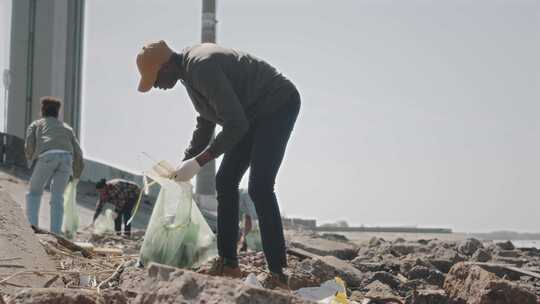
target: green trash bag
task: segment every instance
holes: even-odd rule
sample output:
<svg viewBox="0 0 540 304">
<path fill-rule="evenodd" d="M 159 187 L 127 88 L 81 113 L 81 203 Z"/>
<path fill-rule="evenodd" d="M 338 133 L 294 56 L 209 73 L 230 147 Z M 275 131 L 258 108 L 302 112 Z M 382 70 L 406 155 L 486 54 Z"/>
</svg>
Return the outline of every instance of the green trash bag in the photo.
<svg viewBox="0 0 540 304">
<path fill-rule="evenodd" d="M 76 199 L 78 179 L 75 179 L 68 184 L 64 192 L 64 209 L 62 231 L 67 239 L 73 239 L 77 232 L 79 225 L 79 217 L 78 213 Z"/>
<path fill-rule="evenodd" d="M 196 267 L 217 255 L 216 238 L 194 201 L 192 195 L 192 185 L 188 183 L 179 183 L 163 177 L 154 170 L 147 175 L 161 186 L 144 238 L 140 253 L 140 261 L 144 265 L 154 262 L 182 268 Z"/>
<path fill-rule="evenodd" d="M 253 225 L 256 227 L 250 231 L 245 237 L 246 243 L 248 248 L 254 251 L 261 251 L 263 250 L 261 236 L 260 231 L 258 225 Z"/>
<path fill-rule="evenodd" d="M 94 230 L 93 234 L 98 235 L 102 235 L 107 233 L 110 234 L 115 233 L 114 226 L 113 210 L 109 209 L 106 209 L 104 213 L 103 211 L 96 219 L 94 223 Z"/>
</svg>

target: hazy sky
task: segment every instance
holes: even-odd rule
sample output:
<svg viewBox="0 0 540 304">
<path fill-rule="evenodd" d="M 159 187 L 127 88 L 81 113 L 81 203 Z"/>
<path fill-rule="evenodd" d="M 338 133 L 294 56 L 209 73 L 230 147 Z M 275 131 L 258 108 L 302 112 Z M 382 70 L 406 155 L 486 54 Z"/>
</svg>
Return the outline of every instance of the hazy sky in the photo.
<svg viewBox="0 0 540 304">
<path fill-rule="evenodd" d="M 498 229 L 540 231 L 540 140 L 539 105 L 540 0 L 453 0 L 398 0 L 286 1 L 218 0 L 218 42 L 222 45 L 248 51 L 270 62 L 296 83 L 302 95 L 302 109 L 278 179 L 277 190 L 284 215 L 316 218 L 321 222 L 344 220 L 356 225 L 411 225 L 448 227 L 458 231 L 488 231 Z M 182 85 L 171 91 L 140 94 L 136 91 L 138 76 L 134 57 L 145 42 L 164 38 L 177 51 L 200 40 L 200 1 L 119 1 L 87 0 L 83 122 L 83 143 L 86 154 L 139 172 L 152 164 L 140 154 L 143 150 L 156 158 L 177 162 L 189 141 L 195 121 L 195 113 Z"/>
</svg>

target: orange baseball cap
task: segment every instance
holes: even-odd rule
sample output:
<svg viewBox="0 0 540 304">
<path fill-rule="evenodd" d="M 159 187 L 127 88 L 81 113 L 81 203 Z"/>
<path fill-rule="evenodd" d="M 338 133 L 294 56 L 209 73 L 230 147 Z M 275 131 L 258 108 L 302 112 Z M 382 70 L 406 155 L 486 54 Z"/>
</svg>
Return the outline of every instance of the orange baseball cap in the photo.
<svg viewBox="0 0 540 304">
<path fill-rule="evenodd" d="M 158 73 L 162 65 L 168 61 L 173 53 L 164 40 L 159 41 L 150 43 L 144 46 L 137 56 L 136 61 L 139 72 L 141 77 L 138 88 L 138 91 L 143 92 L 149 91 L 153 86 L 157 78 Z"/>
</svg>

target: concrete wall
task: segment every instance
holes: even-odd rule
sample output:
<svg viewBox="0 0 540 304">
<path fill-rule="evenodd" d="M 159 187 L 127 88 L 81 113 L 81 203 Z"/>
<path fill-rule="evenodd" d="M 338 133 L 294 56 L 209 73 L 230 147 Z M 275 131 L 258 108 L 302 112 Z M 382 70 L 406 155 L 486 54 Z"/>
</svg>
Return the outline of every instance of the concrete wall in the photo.
<svg viewBox="0 0 540 304">
<path fill-rule="evenodd" d="M 84 0 L 48 0 L 44 1 L 30 0 L 13 0 L 12 12 L 10 68 L 12 78 L 9 94 L 8 110 L 7 133 L 23 138 L 28 124 L 40 116 L 40 108 L 39 101 L 42 96 L 55 96 L 64 100 L 64 105 L 60 118 L 72 126 L 79 135 L 80 109 L 80 75 L 83 15 L 84 5 Z"/>
<path fill-rule="evenodd" d="M 29 68 L 28 51 L 29 46 L 30 26 L 29 22 L 30 16 L 30 0 L 18 0 L 12 2 L 12 18 L 10 52 L 10 60 L 11 82 L 9 91 L 7 133 L 24 138 L 25 130 L 27 123 L 26 115 L 27 111 L 26 89 L 30 85 L 26 70 Z"/>
<path fill-rule="evenodd" d="M 90 182 L 95 183 L 101 179 L 104 178 L 108 180 L 110 179 L 119 178 L 125 179 L 136 183 L 140 186 L 143 187 L 143 176 L 139 173 L 135 172 L 122 168 L 120 168 L 114 165 L 98 159 L 85 158 L 84 162 L 85 166 L 81 177 L 81 181 L 86 181 Z M 159 190 L 159 186 L 154 186 L 150 188 L 150 192 L 148 196 L 152 198 L 156 198 L 158 194 Z"/>
<path fill-rule="evenodd" d="M 9 135 L 5 133 L 0 133 L 0 162 L 6 165 L 12 165 L 23 168 L 26 168 L 28 163 L 26 160 L 24 153 L 24 140 L 18 137 Z"/>
<path fill-rule="evenodd" d="M 289 218 L 282 218 L 283 226 L 289 228 L 301 227 L 306 228 L 315 228 L 317 225 L 316 220 L 312 219 Z"/>
<path fill-rule="evenodd" d="M 52 1 L 36 1 L 35 29 L 35 44 L 33 62 L 32 110 L 31 121 L 40 117 L 40 106 L 39 101 L 41 97 L 49 95 L 58 97 L 65 100 L 65 81 L 66 47 L 67 7 L 66 0 L 56 0 Z M 65 117 L 62 109 L 60 117 Z"/>
<path fill-rule="evenodd" d="M 85 158 L 84 162 L 85 166 L 82 176 L 81 175 L 81 180 L 92 182 L 96 182 L 103 178 L 109 179 L 116 178 L 120 178 L 132 181 L 142 186 L 143 181 L 141 176 L 133 172 L 129 172 L 128 170 L 115 167 L 101 160 Z"/>
</svg>

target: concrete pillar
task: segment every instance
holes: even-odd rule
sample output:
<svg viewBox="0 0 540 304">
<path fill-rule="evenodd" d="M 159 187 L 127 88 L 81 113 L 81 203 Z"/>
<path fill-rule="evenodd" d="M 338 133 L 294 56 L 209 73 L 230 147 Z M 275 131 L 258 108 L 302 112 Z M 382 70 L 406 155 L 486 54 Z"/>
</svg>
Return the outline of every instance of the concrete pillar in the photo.
<svg viewBox="0 0 540 304">
<path fill-rule="evenodd" d="M 20 137 L 24 137 L 25 131 L 31 112 L 26 109 L 31 109 L 31 98 L 27 100 L 27 89 L 31 90 L 33 77 L 30 77 L 33 60 L 28 57 L 33 55 L 31 41 L 33 41 L 34 25 L 35 0 L 20 0 L 12 2 L 12 16 L 10 52 L 10 73 L 11 77 L 7 113 L 7 133 Z"/>
<path fill-rule="evenodd" d="M 60 118 L 74 127 L 76 132 L 80 133 L 80 90 L 83 24 L 84 0 L 18 0 L 13 2 L 10 67 L 11 73 L 11 84 L 8 105 L 7 133 L 24 138 L 26 128 L 30 122 L 40 117 L 40 108 L 39 101 L 42 96 L 55 96 L 61 98 L 64 103 Z"/>
<path fill-rule="evenodd" d="M 216 26 L 217 22 L 216 17 L 216 0 L 203 0 L 202 9 L 202 19 L 201 42 L 209 42 L 216 43 Z M 215 185 L 216 165 L 214 160 L 205 165 L 197 176 L 196 183 L 196 193 L 203 195 L 216 195 Z"/>
</svg>

